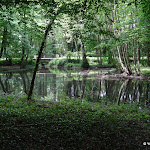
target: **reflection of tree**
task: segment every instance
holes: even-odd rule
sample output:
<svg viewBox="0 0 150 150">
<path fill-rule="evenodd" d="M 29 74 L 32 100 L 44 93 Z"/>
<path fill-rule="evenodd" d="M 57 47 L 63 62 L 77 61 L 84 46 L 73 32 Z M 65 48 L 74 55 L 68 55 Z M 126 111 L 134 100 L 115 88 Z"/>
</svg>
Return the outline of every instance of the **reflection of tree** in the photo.
<svg viewBox="0 0 150 150">
<path fill-rule="evenodd" d="M 73 96 L 77 98 L 79 97 L 78 90 L 79 92 L 78 88 L 79 83 L 78 85 L 79 81 L 80 80 L 74 80 L 73 78 Z"/>
<path fill-rule="evenodd" d="M 88 96 L 92 96 L 91 97 L 94 101 L 97 89 L 97 80 L 93 80 L 92 82 L 90 79 L 91 83 L 90 85 L 91 85 L 90 87 L 88 83 L 88 87 L 87 92 Z M 90 90 L 89 91 L 89 89 L 90 89 Z M 89 94 L 88 95 L 88 93 L 89 93 Z"/>
<path fill-rule="evenodd" d="M 120 82 L 122 81 L 114 80 L 104 80 L 105 83 L 106 97 L 112 102 L 115 100 L 118 94 L 120 86 Z"/>
<path fill-rule="evenodd" d="M 51 74 L 41 73 L 37 75 L 35 82 L 34 93 L 35 93 L 39 96 L 43 97 L 48 96 L 48 97 L 54 99 L 52 100 L 56 100 L 57 98 L 56 96 L 58 91 L 56 83 L 56 74 Z M 58 78 L 60 84 L 61 81 Z"/>
<path fill-rule="evenodd" d="M 1 75 L 0 78 L 0 84 L 4 93 L 7 93 L 7 91 L 6 91 L 3 83 L 1 79 Z"/>
<path fill-rule="evenodd" d="M 139 101 L 139 81 L 136 80 L 134 83 L 133 87 L 133 91 L 132 102 L 133 102 Z"/>
<path fill-rule="evenodd" d="M 42 97 L 47 96 L 47 75 L 45 74 L 39 74 L 41 75 L 37 78 L 36 79 L 36 80 L 38 84 L 38 95 L 41 95 Z"/>
<path fill-rule="evenodd" d="M 48 75 L 44 74 L 44 96 L 47 96 L 47 91 L 48 87 L 47 82 L 48 84 L 47 80 L 47 76 Z"/>
<path fill-rule="evenodd" d="M 0 84 L 2 88 L 3 92 L 7 93 L 11 93 L 9 81 L 9 79 L 11 79 L 13 75 L 12 73 L 7 73 L 6 75 L 6 79 L 5 79 L 3 84 L 2 80 L 0 76 Z"/>
<path fill-rule="evenodd" d="M 66 87 L 66 93 L 71 99 L 71 93 L 72 81 L 68 81 Z"/>
<path fill-rule="evenodd" d="M 27 72 L 19 72 L 20 76 L 18 74 L 8 73 L 1 75 L 0 80 L 0 85 L 2 88 L 3 92 L 7 93 L 11 94 L 9 93 L 16 92 L 23 92 L 27 93 L 28 88 L 30 83 L 29 78 L 27 74 Z M 23 91 L 22 89 L 23 87 Z"/>
<path fill-rule="evenodd" d="M 101 97 L 102 85 L 102 80 L 100 80 L 99 83 L 99 87 L 98 91 L 99 89 L 98 96 L 98 101 Z"/>
<path fill-rule="evenodd" d="M 52 83 L 54 96 L 54 100 L 57 100 L 56 95 L 57 91 L 55 90 L 57 90 L 56 85 L 56 74 L 52 74 Z"/>
<path fill-rule="evenodd" d="M 129 98 L 129 89 L 131 85 L 131 81 L 133 80 L 129 79 L 128 80 L 124 91 L 124 95 L 122 95 L 122 97 L 124 101 L 125 104 L 128 100 Z"/>
<path fill-rule="evenodd" d="M 42 92 L 42 82 L 41 78 L 39 78 L 37 79 L 41 81 L 39 81 L 37 86 L 38 88 L 38 95 L 42 96 L 43 95 Z M 37 77 L 38 77 L 38 76 L 37 75 Z"/>
<path fill-rule="evenodd" d="M 147 83 L 146 90 L 146 105 L 148 105 L 150 101 L 149 94 L 149 83 Z"/>
<path fill-rule="evenodd" d="M 81 84 L 81 93 L 80 98 L 83 98 L 85 91 L 86 83 L 87 75 L 83 75 L 83 78 Z"/>
<path fill-rule="evenodd" d="M 11 79 L 13 75 L 12 73 L 10 73 L 6 74 L 6 76 L 5 85 L 7 93 L 11 93 L 9 81 L 9 79 Z"/>
<path fill-rule="evenodd" d="M 131 81 L 132 80 L 128 79 L 124 81 L 121 86 L 119 91 L 117 103 L 119 106 L 120 104 L 121 99 L 123 99 L 124 100 L 127 96 L 126 97 L 127 91 L 131 82 Z"/>
<path fill-rule="evenodd" d="M 28 72 L 20 72 L 20 75 L 22 79 L 23 83 L 23 88 L 25 93 L 27 94 L 28 93 L 29 83 L 29 79 L 27 73 Z"/>
<path fill-rule="evenodd" d="M 87 87 L 86 83 L 87 75 L 83 75 L 82 77 L 84 78 L 81 80 L 80 79 L 80 75 L 78 79 L 78 80 L 73 79 L 72 81 L 66 81 L 67 83 L 65 88 L 66 88 L 65 92 L 66 90 L 66 95 L 70 97 L 71 98 L 72 97 L 79 98 L 83 98 L 85 93 L 85 91 Z"/>
<path fill-rule="evenodd" d="M 124 103 L 131 102 L 139 102 L 144 104 L 148 104 L 150 99 L 149 94 L 149 83 L 146 81 L 134 80 L 130 80 L 130 79 L 122 81 L 123 80 L 95 79 L 87 79 L 88 75 L 79 75 L 73 79 L 69 78 L 69 82 L 68 80 L 68 76 L 59 77 L 61 76 L 56 77 L 56 74 L 39 74 L 36 79 L 36 84 L 34 92 L 40 96 L 49 96 L 51 95 L 54 100 L 56 100 L 60 98 L 63 94 L 69 96 L 71 99 L 71 97 L 80 98 L 84 98 L 91 102 L 102 100 L 106 98 L 110 100 L 108 101 L 114 102 L 115 99 L 119 105 L 121 101 L 122 102 Z M 11 93 L 14 91 L 18 93 L 23 91 L 26 93 L 28 92 L 28 88 L 30 84 L 29 79 L 30 76 L 25 72 L 21 72 L 21 73 L 15 75 L 11 73 L 4 74 L 0 76 L 0 91 L 2 91 L 5 93 Z"/>
</svg>

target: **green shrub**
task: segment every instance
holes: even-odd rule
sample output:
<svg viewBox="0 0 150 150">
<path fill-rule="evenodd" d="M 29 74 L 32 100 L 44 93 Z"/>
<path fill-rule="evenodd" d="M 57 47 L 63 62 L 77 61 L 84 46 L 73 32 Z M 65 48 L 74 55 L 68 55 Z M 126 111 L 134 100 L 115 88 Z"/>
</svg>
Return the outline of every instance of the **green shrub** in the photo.
<svg viewBox="0 0 150 150">
<path fill-rule="evenodd" d="M 60 66 L 58 67 L 65 66 L 67 62 L 67 59 L 60 59 L 59 58 L 58 63 L 57 65 Z"/>
<path fill-rule="evenodd" d="M 50 61 L 49 64 L 50 66 L 61 67 L 65 66 L 67 62 L 67 59 L 54 59 Z"/>
<path fill-rule="evenodd" d="M 27 65 L 35 65 L 36 61 L 32 59 L 28 59 Z"/>
<path fill-rule="evenodd" d="M 68 51 L 67 54 L 67 59 L 71 59 L 71 56 L 73 56 L 73 53 L 70 51 Z"/>
<path fill-rule="evenodd" d="M 65 66 L 69 67 L 73 67 L 75 65 L 72 63 L 67 63 L 67 65 Z"/>
<path fill-rule="evenodd" d="M 80 63 L 80 59 L 69 59 L 68 61 L 69 63 L 73 63 L 77 64 Z"/>
<path fill-rule="evenodd" d="M 74 64 L 78 64 L 78 67 L 80 63 L 80 59 L 69 59 L 65 58 L 63 59 L 54 59 L 49 62 L 49 65 L 55 67 L 62 67 L 67 66 L 65 67 L 70 67 L 77 66 Z"/>
<path fill-rule="evenodd" d="M 19 58 L 14 58 L 10 60 L 0 60 L 0 66 L 6 66 L 17 65 L 21 65 L 21 59 Z M 28 65 L 35 65 L 35 62 L 37 61 L 30 59 L 28 59 L 27 64 Z"/>
</svg>

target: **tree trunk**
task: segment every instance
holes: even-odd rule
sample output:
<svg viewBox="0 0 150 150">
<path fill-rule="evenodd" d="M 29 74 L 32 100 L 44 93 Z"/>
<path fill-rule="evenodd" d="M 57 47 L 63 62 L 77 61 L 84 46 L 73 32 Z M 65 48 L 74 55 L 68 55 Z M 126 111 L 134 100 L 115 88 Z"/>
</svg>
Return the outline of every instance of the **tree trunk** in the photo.
<svg viewBox="0 0 150 150">
<path fill-rule="evenodd" d="M 137 66 L 138 76 L 140 73 L 140 53 L 139 44 L 137 40 Z"/>
<path fill-rule="evenodd" d="M 54 17 L 53 19 L 48 25 L 45 31 L 44 37 L 42 42 L 41 45 L 38 55 L 38 57 L 36 61 L 36 65 L 34 70 L 32 79 L 29 91 L 28 96 L 28 98 L 26 99 L 31 100 L 32 95 L 34 86 L 35 79 L 36 77 L 36 73 L 38 69 L 39 65 L 40 59 L 41 58 L 44 47 L 48 34 L 52 27 L 53 21 L 54 23 Z"/>
<path fill-rule="evenodd" d="M 127 46 L 123 45 L 122 46 L 122 53 L 123 57 L 122 55 L 123 58 L 122 58 L 125 66 L 127 70 L 127 74 L 129 75 L 133 74 L 132 73 L 130 66 L 129 59 L 128 50 L 128 46 L 126 45 Z"/>
<path fill-rule="evenodd" d="M 1 46 L 0 57 L 1 58 L 2 58 L 3 52 L 6 47 L 6 42 L 7 28 L 5 26 L 4 28 L 2 40 Z"/>
<path fill-rule="evenodd" d="M 102 66 L 102 48 L 100 46 L 100 61 L 98 56 L 97 55 L 97 59 L 100 66 Z M 100 42 L 100 38 L 98 34 L 97 38 L 98 42 Z"/>
<path fill-rule="evenodd" d="M 121 48 L 120 46 L 117 46 L 118 53 L 119 57 L 119 61 L 122 68 L 124 72 L 128 74 L 128 71 L 124 64 L 122 59 Z"/>
<path fill-rule="evenodd" d="M 128 48 L 128 44 L 126 44 L 126 58 L 127 68 L 130 76 L 132 73 L 132 71 L 130 65 L 129 53 Z"/>
<path fill-rule="evenodd" d="M 81 36 L 80 37 L 81 46 L 82 54 L 82 67 L 85 68 L 89 68 L 89 64 L 87 60 L 86 55 L 84 44 Z"/>
<path fill-rule="evenodd" d="M 23 43 L 22 44 L 22 51 L 21 64 L 21 68 L 25 68 L 25 64 L 24 60 L 25 56 L 25 47 Z"/>
<path fill-rule="evenodd" d="M 21 64 L 21 68 L 25 68 L 25 64 L 26 65 L 24 60 L 25 58 L 25 41 L 26 27 L 26 22 L 24 22 L 24 29 L 22 39 L 22 51 Z M 26 10 L 24 8 L 24 12 L 23 17 L 25 19 Z"/>
<path fill-rule="evenodd" d="M 74 39 L 75 47 L 77 54 L 77 59 L 80 59 L 80 56 L 78 47 L 77 43 L 77 39 Z"/>
<path fill-rule="evenodd" d="M 135 43 L 137 42 L 134 38 L 133 40 L 133 57 L 134 61 L 133 59 L 134 64 L 134 68 L 136 75 L 139 75 L 139 69 L 140 71 L 139 66 L 138 56 L 137 52 L 138 48 L 138 44 Z"/>
</svg>

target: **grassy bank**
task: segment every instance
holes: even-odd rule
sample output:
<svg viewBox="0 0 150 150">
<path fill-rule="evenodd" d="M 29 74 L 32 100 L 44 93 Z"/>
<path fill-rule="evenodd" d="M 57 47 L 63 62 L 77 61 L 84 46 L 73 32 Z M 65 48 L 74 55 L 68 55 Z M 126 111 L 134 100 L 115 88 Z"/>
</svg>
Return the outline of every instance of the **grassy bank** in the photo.
<svg viewBox="0 0 150 150">
<path fill-rule="evenodd" d="M 82 60 L 80 59 L 74 58 L 68 59 L 64 57 L 65 58 L 61 58 L 55 59 L 50 61 L 49 65 L 52 67 L 56 68 L 63 67 L 69 68 L 76 67 L 81 67 L 82 65 Z M 112 64 L 108 64 L 107 62 L 107 58 L 103 58 L 103 65 L 101 66 L 99 64 L 96 57 L 87 57 L 87 59 L 91 68 L 95 67 L 105 67 L 103 68 L 108 67 L 113 67 L 113 66 Z"/>
<path fill-rule="evenodd" d="M 68 69 L 73 68 L 81 68 L 82 64 L 82 60 L 75 58 L 68 59 L 64 57 L 65 58 L 60 58 L 52 60 L 49 62 L 49 66 L 52 68 L 64 68 Z M 113 64 L 108 64 L 108 60 L 107 60 L 108 58 L 103 57 L 102 59 L 103 65 L 99 65 L 99 64 L 96 57 L 87 57 L 89 64 L 91 69 L 100 68 L 115 68 Z M 150 74 L 150 67 L 146 66 L 143 66 L 141 63 L 140 66 L 140 74 L 143 75 L 149 76 Z M 134 66 L 135 65 L 131 64 L 131 68 L 134 70 Z M 133 74 L 135 74 L 135 73 L 133 70 Z M 116 69 L 117 71 L 117 68 Z"/>
<path fill-rule="evenodd" d="M 29 59 L 28 60 L 26 63 L 27 64 L 23 67 L 21 67 L 21 60 L 18 58 L 14 58 L 10 61 L 9 61 L 5 59 L 0 59 L 0 72 L 17 72 L 28 71 L 33 70 L 33 69 L 35 65 L 35 60 Z"/>
<path fill-rule="evenodd" d="M 1 126 L 0 133 L 0 144 L 2 150 L 9 149 L 21 150 L 22 149 L 32 149 L 41 150 L 48 149 L 57 150 L 59 149 L 70 150 L 74 149 L 85 150 L 89 149 L 94 150 L 120 150 L 125 149 L 134 150 L 143 149 L 147 146 L 143 146 L 143 142 L 148 142 L 150 134 L 149 130 L 149 126 L 150 112 L 145 108 L 139 106 L 135 104 L 133 105 L 123 105 L 119 106 L 115 105 L 105 105 L 98 103 L 90 103 L 86 101 L 82 101 L 76 100 L 71 101 L 67 98 L 61 102 L 53 102 L 41 101 L 27 102 L 25 97 L 20 97 L 9 96 L 5 97 L 1 97 L 0 102 L 1 106 L 0 110 Z"/>
</svg>

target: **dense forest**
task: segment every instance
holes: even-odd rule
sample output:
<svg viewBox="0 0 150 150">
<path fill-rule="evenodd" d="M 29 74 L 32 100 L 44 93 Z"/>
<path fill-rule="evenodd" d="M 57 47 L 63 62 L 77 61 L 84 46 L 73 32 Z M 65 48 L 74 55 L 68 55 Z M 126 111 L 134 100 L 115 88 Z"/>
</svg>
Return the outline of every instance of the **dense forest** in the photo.
<svg viewBox="0 0 150 150">
<path fill-rule="evenodd" d="M 149 43 L 150 39 L 149 32 L 149 22 L 150 14 L 149 5 L 150 5 L 148 0 L 130 0 L 126 1 L 116 0 L 99 1 L 99 0 L 94 1 L 90 0 L 81 0 L 77 1 L 73 0 L 47 0 L 27 1 L 29 0 L 19 1 L 20 0 L 9 1 L 2 0 L 0 3 L 1 6 L 0 11 L 0 58 L 6 59 L 10 64 L 13 58 L 20 58 L 22 67 L 24 67 L 27 60 L 34 57 L 34 55 L 38 55 L 39 48 L 46 57 L 55 57 L 56 55 L 63 56 L 74 56 L 78 58 L 82 58 L 83 62 L 82 67 L 88 67 L 89 65 L 86 58 L 88 56 L 96 56 L 99 64 L 101 67 L 103 63 L 102 57 L 108 57 L 108 63 L 113 64 L 119 68 L 121 72 L 124 72 L 130 76 L 134 72 L 138 75 L 140 72 L 140 63 L 148 66 L 150 65 L 149 60 L 150 54 L 149 49 L 150 45 Z"/>
<path fill-rule="evenodd" d="M 0 0 L 0 119 L 0 143 L 2 150 L 13 149 L 17 150 L 26 149 L 37 149 L 41 150 L 52 149 L 69 150 L 73 149 L 110 150 L 118 150 L 127 149 L 131 150 L 150 149 L 150 129 L 149 125 L 150 119 L 150 112 L 149 108 L 150 96 L 149 84 L 150 78 L 150 5 L 149 0 L 58 0 Z M 40 62 L 43 58 L 48 59 L 48 62 Z"/>
</svg>

